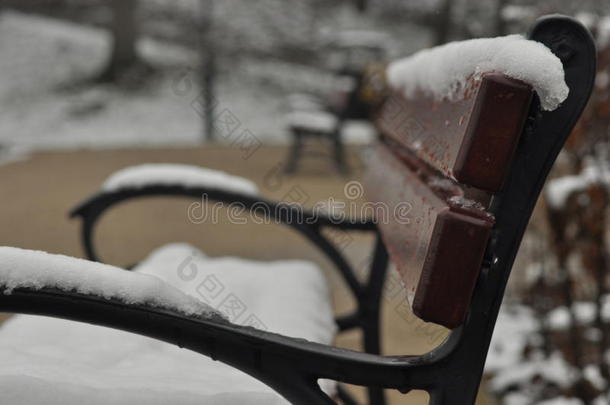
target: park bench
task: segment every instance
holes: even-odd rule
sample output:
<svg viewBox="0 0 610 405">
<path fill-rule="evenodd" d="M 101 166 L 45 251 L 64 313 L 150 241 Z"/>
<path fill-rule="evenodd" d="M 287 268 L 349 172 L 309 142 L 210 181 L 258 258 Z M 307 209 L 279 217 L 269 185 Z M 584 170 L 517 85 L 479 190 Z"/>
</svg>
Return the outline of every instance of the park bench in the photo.
<svg viewBox="0 0 610 405">
<path fill-rule="evenodd" d="M 334 66 L 335 79 L 333 89 L 325 99 L 306 94 L 293 94 L 288 99 L 289 112 L 285 119 L 292 141 L 285 167 L 286 173 L 294 173 L 298 170 L 301 160 L 306 156 L 322 155 L 325 153 L 310 151 L 306 146 L 308 140 L 315 139 L 327 141 L 334 165 L 340 174 L 348 174 L 350 170 L 346 156 L 346 143 L 368 141 L 373 131 L 368 125 L 383 95 L 377 88 L 381 81 L 378 69 L 383 66 L 389 41 L 385 35 L 374 31 L 345 31 L 326 47 L 336 55 L 328 55 L 328 59 L 340 59 L 340 66 Z"/>
<path fill-rule="evenodd" d="M 540 83 L 529 84 L 496 70 L 478 72 L 467 80 L 456 96 L 440 99 L 420 91 L 408 92 L 399 85 L 413 62 L 395 66 L 398 87 L 386 102 L 377 121 L 381 135 L 366 158 L 365 189 L 370 202 L 394 209 L 408 203 L 408 216 L 381 218 L 338 218 L 261 198 L 246 181 L 195 168 L 154 166 L 129 169 L 109 179 L 101 191 L 75 209 L 71 214 L 82 219 L 82 234 L 87 255 L 92 261 L 100 261 L 93 243 L 94 226 L 108 208 L 127 200 L 160 195 L 180 196 L 200 200 L 204 193 L 210 201 L 239 202 L 252 212 L 264 205 L 268 214 L 297 231 L 322 251 L 338 270 L 358 303 L 353 313 L 336 318 L 339 331 L 362 329 L 364 353 L 273 333 L 255 324 L 246 327 L 226 320 L 195 299 L 160 281 L 105 265 L 10 248 L 0 248 L 0 279 L 5 291 L 0 297 L 2 311 L 50 316 L 110 327 L 171 343 L 235 367 L 263 382 L 293 404 L 327 404 L 335 402 L 317 383 L 321 379 L 367 387 L 370 403 L 384 404 L 384 389 L 429 391 L 431 404 L 474 404 L 492 334 L 512 265 L 534 206 L 551 167 L 589 97 L 595 73 L 595 47 L 588 31 L 569 17 L 553 16 L 540 19 L 529 32 L 529 39 L 545 44 L 558 58 L 569 92 L 564 101 L 534 92 Z M 390 259 L 400 273 L 412 309 L 421 319 L 448 327 L 451 331 L 441 345 L 425 355 L 380 356 L 379 315 L 383 286 Z M 320 231 L 334 227 L 349 231 L 367 231 L 377 234 L 369 277 L 362 283 L 340 250 Z M 347 404 L 356 403 L 340 384 L 335 397 Z M 311 271 L 302 288 L 317 288 Z M 547 65 L 540 65 L 543 80 L 554 73 Z M 244 291 L 257 288 L 259 284 L 248 284 Z M 155 254 L 142 265 L 153 265 Z M 440 47 L 435 54 L 451 51 Z M 269 287 L 261 295 L 274 294 Z"/>
</svg>

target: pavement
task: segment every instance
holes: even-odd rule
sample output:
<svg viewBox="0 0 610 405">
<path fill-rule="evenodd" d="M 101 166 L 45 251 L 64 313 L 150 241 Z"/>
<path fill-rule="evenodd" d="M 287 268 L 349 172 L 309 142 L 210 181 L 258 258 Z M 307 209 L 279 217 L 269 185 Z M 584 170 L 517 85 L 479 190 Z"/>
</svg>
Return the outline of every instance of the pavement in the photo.
<svg viewBox="0 0 610 405">
<path fill-rule="evenodd" d="M 2 208 L 0 212 L 0 244 L 82 257 L 83 253 L 79 239 L 79 222 L 67 217 L 68 210 L 96 191 L 105 178 L 116 170 L 135 164 L 161 162 L 193 164 L 221 170 L 254 180 L 265 197 L 302 202 L 307 206 L 331 198 L 346 202 L 345 184 L 359 179 L 362 171 L 355 148 L 350 151 L 350 162 L 354 170 L 350 177 L 342 177 L 334 171 L 329 158 L 311 157 L 303 164 L 303 170 L 294 176 L 286 176 L 280 170 L 287 151 L 283 146 L 263 146 L 250 155 L 241 149 L 211 145 L 204 148 L 141 149 L 58 151 L 36 153 L 28 158 L 0 166 L 0 189 L 2 193 Z M 315 261 L 323 268 L 332 286 L 336 313 L 344 313 L 354 306 L 350 295 L 327 259 L 297 234 L 287 228 L 273 224 L 232 224 L 226 219 L 214 224 L 197 224 L 189 220 L 188 207 L 193 201 L 173 198 L 155 198 L 125 203 L 105 216 L 96 234 L 99 250 L 105 262 L 121 266 L 132 264 L 144 258 L 149 251 L 168 242 L 183 241 L 199 247 L 211 256 L 230 255 L 262 260 L 298 258 Z M 424 324 L 406 311 L 403 293 L 393 291 L 384 297 L 382 337 L 384 354 L 416 354 L 425 353 L 441 342 L 446 333 L 442 328 Z M 329 236 L 339 244 L 347 257 L 356 267 L 365 260 L 372 246 L 372 238 L 363 234 L 348 235 L 340 234 Z M 426 402 L 426 393 L 416 392 L 405 395 L 389 392 L 390 404 L 421 404 Z M 359 349 L 359 333 L 351 332 L 338 337 L 337 346 Z M 481 394 L 478 404 L 490 404 Z M 355 389 L 359 396 L 362 390 Z"/>
</svg>

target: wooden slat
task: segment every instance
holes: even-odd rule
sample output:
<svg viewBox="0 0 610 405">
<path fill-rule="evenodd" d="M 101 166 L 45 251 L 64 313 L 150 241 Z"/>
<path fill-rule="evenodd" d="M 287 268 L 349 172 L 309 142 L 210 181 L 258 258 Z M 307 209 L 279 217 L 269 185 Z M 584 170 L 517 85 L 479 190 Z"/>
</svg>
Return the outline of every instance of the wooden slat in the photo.
<svg viewBox="0 0 610 405">
<path fill-rule="evenodd" d="M 377 204 L 384 204 L 389 214 L 382 218 L 377 216 L 378 226 L 389 253 L 401 276 L 407 290 L 407 296 L 415 314 L 424 320 L 452 328 L 459 326 L 464 320 L 480 268 L 487 241 L 493 224 L 493 218 L 483 210 L 476 208 L 468 208 L 458 202 L 452 202 L 463 193 L 460 188 L 446 179 L 438 179 L 422 172 L 414 171 L 384 144 L 379 144 L 370 157 L 365 178 L 365 188 L 368 200 Z"/>
<path fill-rule="evenodd" d="M 487 73 L 479 80 L 471 80 L 462 98 L 458 100 L 436 101 L 424 96 L 407 99 L 399 92 L 395 92 L 385 104 L 377 121 L 379 127 L 384 135 L 392 138 L 415 153 L 424 161 L 461 183 L 492 192 L 501 190 L 528 113 L 533 92 L 529 85 L 496 73 Z"/>
</svg>

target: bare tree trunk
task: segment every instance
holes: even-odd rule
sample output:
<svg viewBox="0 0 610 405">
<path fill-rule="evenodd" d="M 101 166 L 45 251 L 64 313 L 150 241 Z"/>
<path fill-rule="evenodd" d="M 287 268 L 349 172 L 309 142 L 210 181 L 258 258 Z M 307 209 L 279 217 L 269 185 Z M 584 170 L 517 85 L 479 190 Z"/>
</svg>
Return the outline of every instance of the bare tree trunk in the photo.
<svg viewBox="0 0 610 405">
<path fill-rule="evenodd" d="M 502 12 L 504 8 L 508 2 L 508 0 L 496 0 L 496 4 L 494 12 L 494 36 L 501 36 L 506 34 L 506 26 L 505 21 L 503 17 Z"/>
<path fill-rule="evenodd" d="M 440 45 L 448 42 L 451 23 L 452 0 L 443 0 L 440 10 L 435 22 L 435 34 L 434 45 Z"/>
<path fill-rule="evenodd" d="M 215 139 L 214 111 L 216 96 L 216 90 L 215 86 L 216 82 L 216 48 L 213 36 L 214 6 L 214 0 L 201 0 L 201 36 L 200 40 L 201 46 L 201 81 L 203 100 L 203 130 L 204 128 L 203 139 L 207 142 Z"/>
<path fill-rule="evenodd" d="M 116 81 L 126 72 L 139 63 L 139 59 L 136 48 L 137 34 L 136 18 L 137 0 L 109 0 L 112 13 L 111 31 L 113 44 L 109 62 L 101 76 L 102 80 L 111 81 Z"/>
<path fill-rule="evenodd" d="M 602 177 L 593 196 L 591 205 L 590 220 L 586 222 L 588 232 L 591 239 L 591 260 L 594 267 L 597 286 L 595 326 L 600 330 L 600 338 L 598 344 L 599 355 L 598 364 L 601 374 L 605 381 L 607 390 L 610 379 L 610 368 L 606 359 L 606 353 L 610 344 L 610 338 L 604 317 L 604 307 L 608 292 L 607 285 L 607 279 L 610 268 L 610 263 L 608 259 L 606 235 L 606 231 L 610 224 L 608 220 L 608 207 L 610 203 L 610 191 L 607 184 L 610 184 L 610 179 L 604 179 L 606 163 L 603 156 L 596 159 L 595 160 L 599 172 Z M 606 142 L 600 142 L 599 146 L 603 147 L 609 143 Z"/>
<path fill-rule="evenodd" d="M 361 13 L 365 13 L 367 11 L 368 7 L 368 0 L 355 0 L 356 9 Z"/>
<path fill-rule="evenodd" d="M 583 371 L 583 343 L 579 330 L 578 319 L 575 313 L 574 298 L 574 281 L 569 271 L 567 260 L 570 253 L 571 241 L 567 239 L 566 231 L 568 214 L 564 211 L 557 211 L 548 209 L 547 212 L 548 221 L 552 235 L 552 247 L 555 253 L 557 260 L 558 271 L 562 278 L 561 283 L 563 297 L 563 301 L 568 311 L 570 319 L 570 324 L 568 329 L 568 333 L 570 345 L 570 351 L 572 363 L 579 373 L 578 380 L 574 387 L 576 393 L 579 399 L 583 400 L 585 405 L 589 405 L 586 390 L 583 384 L 582 369 Z"/>
</svg>

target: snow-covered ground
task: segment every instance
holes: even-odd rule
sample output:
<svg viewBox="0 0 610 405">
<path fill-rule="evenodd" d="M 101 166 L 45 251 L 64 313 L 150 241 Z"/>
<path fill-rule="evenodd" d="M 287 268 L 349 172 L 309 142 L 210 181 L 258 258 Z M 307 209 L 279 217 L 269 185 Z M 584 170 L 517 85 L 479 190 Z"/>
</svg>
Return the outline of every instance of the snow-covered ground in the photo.
<svg viewBox="0 0 610 405">
<path fill-rule="evenodd" d="M 15 157 L 17 152 L 52 149 L 107 148 L 141 146 L 180 146 L 201 144 L 201 119 L 196 110 L 200 91 L 196 83 L 198 57 L 194 52 L 175 46 L 144 39 L 139 45 L 144 57 L 162 70 L 151 85 L 136 93 L 128 93 L 109 86 L 75 86 L 78 81 L 94 76 L 103 66 L 108 54 L 109 36 L 102 30 L 41 17 L 4 11 L 0 16 L 0 152 L 0 158 Z M 248 130 L 262 142 L 284 142 L 288 139 L 282 119 L 284 114 L 282 84 L 290 72 L 296 76 L 295 82 L 306 82 L 309 77 L 316 78 L 315 72 L 280 65 L 273 71 L 269 63 L 251 61 L 245 65 L 232 66 L 230 73 L 221 74 L 217 97 L 220 109 L 229 111 L 239 122 L 238 132 Z M 277 74 L 280 85 L 275 86 L 267 85 L 266 74 Z"/>
<path fill-rule="evenodd" d="M 89 149 L 135 147 L 179 147 L 203 144 L 202 119 L 197 111 L 201 94 L 197 83 L 200 56 L 194 51 L 177 45 L 144 38 L 138 44 L 141 55 L 159 71 L 141 91 L 127 92 L 108 85 L 83 85 L 85 80 L 96 76 L 103 67 L 109 54 L 110 34 L 103 29 L 7 10 L 0 13 L 0 158 L 0 162 L 18 158 L 32 151 L 55 149 Z M 334 78 L 323 70 L 290 63 L 237 55 L 232 60 L 220 59 L 216 94 L 218 114 L 231 119 L 233 135 L 220 140 L 232 145 L 244 131 L 261 143 L 287 143 L 290 139 L 287 129 L 288 95 L 293 92 L 319 92 L 332 87 Z M 403 46 L 395 48 L 403 55 L 425 46 L 428 40 L 426 31 L 405 23 L 401 30 L 413 31 Z M 362 143 L 362 126 L 354 126 L 355 131 L 346 130 L 346 139 L 354 132 L 354 141 Z M 340 26 L 363 25 L 344 17 Z"/>
</svg>

